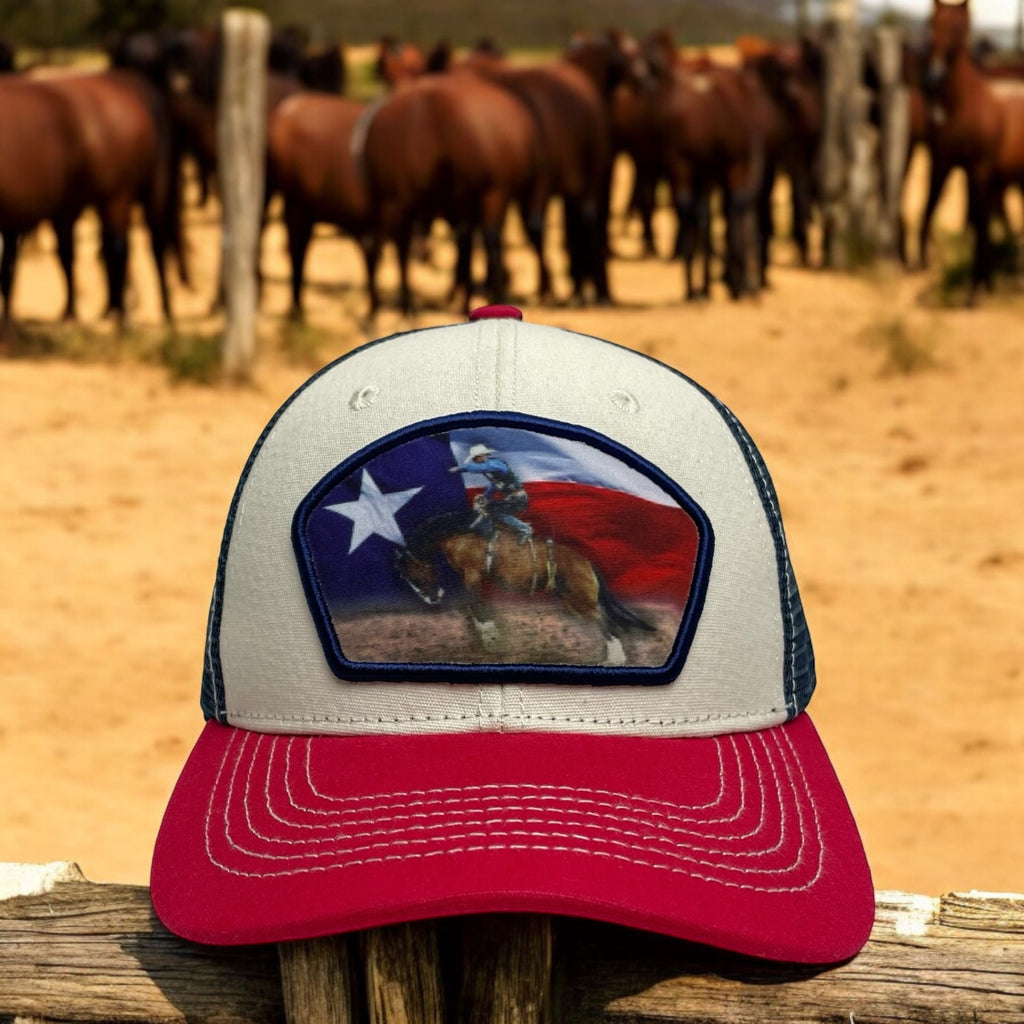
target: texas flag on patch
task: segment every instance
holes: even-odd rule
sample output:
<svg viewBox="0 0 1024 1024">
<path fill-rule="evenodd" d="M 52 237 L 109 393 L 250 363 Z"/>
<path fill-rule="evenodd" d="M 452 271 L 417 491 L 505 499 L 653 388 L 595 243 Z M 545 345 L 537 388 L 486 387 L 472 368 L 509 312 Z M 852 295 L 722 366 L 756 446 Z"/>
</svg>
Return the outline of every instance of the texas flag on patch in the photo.
<svg viewBox="0 0 1024 1024">
<path fill-rule="evenodd" d="M 434 433 L 416 433 L 343 464 L 308 496 L 296 518 L 296 546 L 306 586 L 339 642 L 341 661 L 408 663 L 506 664 L 520 658 L 525 663 L 599 664 L 619 657 L 626 636 L 645 664 L 662 663 L 673 649 L 683 619 L 703 592 L 710 551 L 710 527 L 699 507 L 655 469 L 613 444 L 588 433 L 519 424 L 469 424 Z M 502 618 L 506 637 L 515 632 L 519 645 L 514 656 L 495 639 Z M 444 641 L 431 655 L 430 636 Z M 571 650 L 557 650 L 560 635 Z M 490 644 L 483 624 L 493 625 Z"/>
</svg>

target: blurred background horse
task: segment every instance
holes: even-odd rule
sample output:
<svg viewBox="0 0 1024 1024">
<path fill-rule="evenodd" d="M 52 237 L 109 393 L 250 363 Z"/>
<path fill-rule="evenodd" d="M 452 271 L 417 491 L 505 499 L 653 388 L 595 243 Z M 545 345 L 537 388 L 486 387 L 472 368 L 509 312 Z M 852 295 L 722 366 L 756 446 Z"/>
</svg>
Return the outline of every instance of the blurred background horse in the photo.
<svg viewBox="0 0 1024 1024">
<path fill-rule="evenodd" d="M 0 161 L 0 300 L 4 325 L 12 319 L 11 300 L 18 249 L 23 235 L 45 221 L 52 223 L 63 245 L 60 258 L 69 277 L 70 254 L 65 246 L 85 201 L 78 187 L 84 175 L 86 155 L 75 112 L 65 97 L 17 74 L 0 75 L 0 152 L 5 156 Z"/>
<path fill-rule="evenodd" d="M 1003 191 L 1010 185 L 1024 185 L 1024 83 L 1014 80 L 988 80 L 969 53 L 970 1 L 954 3 L 935 0 L 929 25 L 924 88 L 934 109 L 935 131 L 940 140 L 940 151 L 951 166 L 960 166 L 966 171 L 968 198 L 968 218 L 973 234 L 974 253 L 966 303 L 973 304 L 979 285 L 991 288 L 993 272 L 991 218 L 1001 206 Z"/>
<path fill-rule="evenodd" d="M 451 300 L 458 297 L 463 311 L 468 312 L 473 291 L 471 257 L 474 235 L 482 234 L 486 265 L 485 291 L 490 302 L 502 302 L 507 292 L 507 273 L 502 260 L 503 233 L 509 204 L 517 200 L 529 218 L 537 205 L 540 156 L 536 127 L 527 110 L 509 93 L 474 74 L 456 71 L 417 77 L 369 111 L 358 155 L 373 206 L 375 225 L 368 260 L 369 314 L 373 317 L 381 305 L 374 272 L 385 241 L 396 244 L 400 277 L 399 305 L 404 314 L 412 313 L 413 299 L 409 281 L 410 247 L 414 231 L 439 217 L 451 224 L 457 252 Z"/>
</svg>

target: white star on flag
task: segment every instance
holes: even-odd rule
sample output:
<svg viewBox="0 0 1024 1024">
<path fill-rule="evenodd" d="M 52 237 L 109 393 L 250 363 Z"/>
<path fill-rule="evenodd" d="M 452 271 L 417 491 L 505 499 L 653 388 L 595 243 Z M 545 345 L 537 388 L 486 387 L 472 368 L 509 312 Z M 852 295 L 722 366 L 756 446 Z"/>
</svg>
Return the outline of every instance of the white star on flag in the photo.
<svg viewBox="0 0 1024 1024">
<path fill-rule="evenodd" d="M 424 488 L 420 487 L 383 494 L 368 471 L 364 469 L 362 475 L 360 495 L 356 501 L 325 506 L 326 509 L 350 519 L 354 525 L 348 553 L 352 554 L 363 542 L 375 534 L 399 545 L 404 545 L 405 541 L 402 532 L 395 519 L 395 513 Z"/>
</svg>

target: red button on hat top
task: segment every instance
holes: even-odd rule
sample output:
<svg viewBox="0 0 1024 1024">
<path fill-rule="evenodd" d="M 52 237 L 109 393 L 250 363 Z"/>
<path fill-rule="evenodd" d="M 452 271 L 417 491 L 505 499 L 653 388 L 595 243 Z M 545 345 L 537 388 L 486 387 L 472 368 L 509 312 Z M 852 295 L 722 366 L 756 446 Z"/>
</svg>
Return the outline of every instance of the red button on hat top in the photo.
<svg viewBox="0 0 1024 1024">
<path fill-rule="evenodd" d="M 523 319 L 522 311 L 515 306 L 497 304 L 499 305 L 488 305 L 476 308 L 469 313 L 469 320 L 472 321 L 483 319 L 498 318 L 511 318 L 519 320 Z"/>
</svg>

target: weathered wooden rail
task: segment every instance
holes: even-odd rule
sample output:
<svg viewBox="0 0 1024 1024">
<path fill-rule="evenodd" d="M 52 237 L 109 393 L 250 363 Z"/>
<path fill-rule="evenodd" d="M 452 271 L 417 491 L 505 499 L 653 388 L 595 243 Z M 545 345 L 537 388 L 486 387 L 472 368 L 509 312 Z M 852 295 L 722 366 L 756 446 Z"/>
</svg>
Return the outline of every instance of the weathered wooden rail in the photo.
<svg viewBox="0 0 1024 1024">
<path fill-rule="evenodd" d="M 867 947 L 853 960 L 826 969 L 764 962 L 653 935 L 587 921 L 519 915 L 476 917 L 407 925 L 300 943 L 235 948 L 198 946 L 172 936 L 155 920 L 146 887 L 90 883 L 71 864 L 35 870 L 36 882 L 0 900 L 0 1021 L 67 1022 L 215 1022 L 219 1024 L 279 1022 L 471 1022 L 701 1022 L 815 1024 L 1021 1024 L 1024 1020 L 1024 895 L 952 894 L 937 898 L 880 891 L 874 929 Z"/>
</svg>

